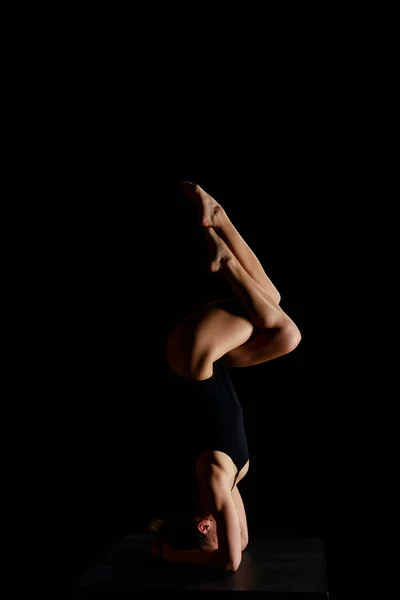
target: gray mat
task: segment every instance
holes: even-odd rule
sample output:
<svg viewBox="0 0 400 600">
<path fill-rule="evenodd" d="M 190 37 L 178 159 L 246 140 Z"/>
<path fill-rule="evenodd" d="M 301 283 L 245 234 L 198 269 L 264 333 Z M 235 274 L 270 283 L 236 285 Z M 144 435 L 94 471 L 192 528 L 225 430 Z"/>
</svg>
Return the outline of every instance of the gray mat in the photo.
<svg viewBox="0 0 400 600">
<path fill-rule="evenodd" d="M 157 561 L 151 556 L 151 541 L 147 535 L 129 535 L 120 540 L 100 562 L 92 568 L 77 582 L 75 598 L 83 598 L 101 592 L 102 597 L 106 592 L 111 597 L 120 597 L 121 592 L 165 590 L 183 591 L 246 592 L 262 592 L 274 595 L 282 599 L 284 594 L 298 594 L 313 598 L 326 598 L 328 594 L 327 572 L 323 540 L 316 538 L 281 538 L 253 537 L 243 554 L 242 562 L 237 572 L 223 573 L 207 568 L 188 565 L 165 563 Z"/>
</svg>

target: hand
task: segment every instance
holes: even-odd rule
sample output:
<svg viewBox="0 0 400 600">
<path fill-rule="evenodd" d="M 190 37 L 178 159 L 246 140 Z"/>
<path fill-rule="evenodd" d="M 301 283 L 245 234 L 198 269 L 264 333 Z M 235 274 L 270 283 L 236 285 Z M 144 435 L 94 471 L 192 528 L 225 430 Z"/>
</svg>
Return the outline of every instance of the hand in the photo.
<svg viewBox="0 0 400 600">
<path fill-rule="evenodd" d="M 163 537 L 160 531 L 164 523 L 164 519 L 160 518 L 152 518 L 149 524 L 149 532 L 152 536 L 152 553 L 154 557 L 158 559 L 162 554 L 161 550 L 163 543 Z"/>
</svg>

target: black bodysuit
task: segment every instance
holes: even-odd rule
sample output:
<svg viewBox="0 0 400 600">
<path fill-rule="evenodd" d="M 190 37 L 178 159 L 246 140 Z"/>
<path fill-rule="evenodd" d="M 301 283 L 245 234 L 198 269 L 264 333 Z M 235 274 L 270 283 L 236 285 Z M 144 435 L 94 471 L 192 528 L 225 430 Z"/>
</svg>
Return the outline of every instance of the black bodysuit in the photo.
<svg viewBox="0 0 400 600">
<path fill-rule="evenodd" d="M 197 381 L 184 378 L 178 375 L 168 366 L 168 405 L 171 410 L 172 421 L 176 420 L 171 430 L 175 439 L 171 441 L 181 455 L 180 464 L 184 464 L 193 473 L 198 456 L 205 451 L 222 451 L 230 457 L 236 466 L 237 470 L 235 481 L 239 472 L 249 459 L 249 453 L 244 425 L 243 410 L 238 398 L 229 373 L 229 369 L 222 358 L 213 363 L 213 376 L 203 381 Z"/>
</svg>

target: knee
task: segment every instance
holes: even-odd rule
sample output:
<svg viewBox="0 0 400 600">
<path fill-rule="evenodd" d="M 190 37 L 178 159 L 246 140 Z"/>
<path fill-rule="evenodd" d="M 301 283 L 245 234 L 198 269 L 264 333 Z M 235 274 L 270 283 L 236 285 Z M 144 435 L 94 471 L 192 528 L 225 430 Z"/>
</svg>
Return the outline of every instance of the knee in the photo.
<svg viewBox="0 0 400 600">
<path fill-rule="evenodd" d="M 281 350 L 282 354 L 287 354 L 291 352 L 296 349 L 300 342 L 302 337 L 300 331 L 293 321 L 288 320 L 283 323 L 279 329 L 279 335 Z"/>
<path fill-rule="evenodd" d="M 186 371 L 185 376 L 190 379 L 195 380 L 202 380 L 207 379 L 212 376 L 213 370 L 213 363 L 208 354 L 205 355 L 192 357 L 188 363 L 185 370 Z"/>
<path fill-rule="evenodd" d="M 206 349 L 197 347 L 196 344 L 191 344 L 183 343 L 179 335 L 173 335 L 168 341 L 166 354 L 169 365 L 177 374 L 187 379 L 198 380 L 206 379 L 212 375 L 213 365 L 210 352 Z"/>
</svg>

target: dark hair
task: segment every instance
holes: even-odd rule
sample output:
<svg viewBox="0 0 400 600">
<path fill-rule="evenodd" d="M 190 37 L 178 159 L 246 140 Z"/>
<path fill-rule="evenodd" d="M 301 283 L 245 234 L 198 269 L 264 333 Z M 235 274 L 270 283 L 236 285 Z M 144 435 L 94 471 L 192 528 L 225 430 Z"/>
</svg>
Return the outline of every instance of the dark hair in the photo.
<svg viewBox="0 0 400 600">
<path fill-rule="evenodd" d="M 211 542 L 208 536 L 199 531 L 198 524 L 201 518 L 195 510 L 183 512 L 177 515 L 166 518 L 157 529 L 157 531 L 152 531 L 157 537 L 161 538 L 163 542 L 167 543 L 173 548 L 192 550 L 208 550 L 212 548 Z"/>
</svg>

